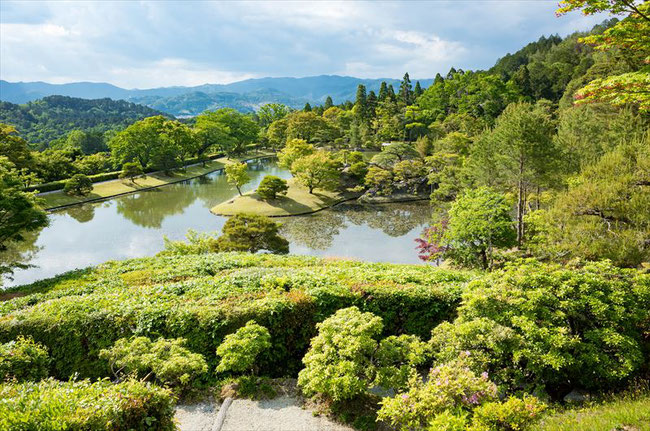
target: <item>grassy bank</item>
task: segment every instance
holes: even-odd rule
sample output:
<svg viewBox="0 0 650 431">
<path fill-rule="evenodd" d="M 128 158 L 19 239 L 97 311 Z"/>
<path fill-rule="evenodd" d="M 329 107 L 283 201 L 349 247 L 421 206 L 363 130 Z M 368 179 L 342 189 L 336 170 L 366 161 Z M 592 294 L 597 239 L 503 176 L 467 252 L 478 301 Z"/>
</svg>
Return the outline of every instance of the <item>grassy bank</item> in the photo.
<svg viewBox="0 0 650 431">
<path fill-rule="evenodd" d="M 189 166 L 182 170 L 175 170 L 172 175 L 168 175 L 162 172 L 154 172 L 142 178 L 137 178 L 134 183 L 129 180 L 114 180 L 96 183 L 91 193 L 86 196 L 70 196 L 61 191 L 42 194 L 39 196 L 43 201 L 43 207 L 48 209 L 105 199 L 121 195 L 158 187 L 198 177 L 223 168 L 228 163 L 238 160 L 247 160 L 271 155 L 271 153 L 257 153 L 242 156 L 235 159 L 229 159 L 225 157 L 210 161 L 205 164 L 198 164 Z"/>
<path fill-rule="evenodd" d="M 275 217 L 308 214 L 330 207 L 340 202 L 359 196 L 361 194 L 348 191 L 324 191 L 319 189 L 310 194 L 307 188 L 299 184 L 293 178 L 287 181 L 289 187 L 286 196 L 278 196 L 275 200 L 265 201 L 254 191 L 252 191 L 220 204 L 210 210 L 215 214 L 228 216 L 241 213 L 252 213 L 271 217 Z"/>
<path fill-rule="evenodd" d="M 626 430 L 631 431 L 650 431 L 650 393 L 637 398 L 623 398 L 593 406 L 572 409 L 549 416 L 532 429 L 536 431 L 573 431 L 578 430 L 601 431 Z"/>
</svg>

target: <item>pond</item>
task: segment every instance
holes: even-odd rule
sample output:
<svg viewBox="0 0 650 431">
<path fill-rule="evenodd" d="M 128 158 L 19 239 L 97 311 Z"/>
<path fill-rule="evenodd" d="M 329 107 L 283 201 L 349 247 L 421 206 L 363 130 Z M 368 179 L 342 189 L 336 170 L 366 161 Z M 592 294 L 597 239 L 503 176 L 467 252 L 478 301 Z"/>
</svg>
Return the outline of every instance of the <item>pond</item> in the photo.
<svg viewBox="0 0 650 431">
<path fill-rule="evenodd" d="M 227 184 L 224 172 L 218 171 L 199 178 L 98 203 L 77 206 L 50 214 L 50 226 L 30 236 L 21 251 L 29 256 L 25 261 L 34 267 L 14 272 L 14 281 L 4 280 L 4 286 L 24 284 L 71 270 L 101 263 L 105 261 L 153 255 L 163 249 L 163 235 L 175 240 L 183 239 L 188 229 L 207 232 L 220 232 L 227 218 L 214 215 L 208 211 L 215 205 L 236 196 L 236 190 Z M 290 253 L 342 257 L 378 262 L 419 263 L 414 240 L 430 220 L 431 212 L 428 202 L 373 205 L 346 203 L 312 215 L 277 219 L 283 223 L 282 233 L 290 242 Z M 274 175 L 284 178 L 291 177 L 289 172 L 278 167 L 274 160 L 259 160 L 248 163 L 252 180 L 242 191 L 254 190 L 265 175 Z"/>
</svg>

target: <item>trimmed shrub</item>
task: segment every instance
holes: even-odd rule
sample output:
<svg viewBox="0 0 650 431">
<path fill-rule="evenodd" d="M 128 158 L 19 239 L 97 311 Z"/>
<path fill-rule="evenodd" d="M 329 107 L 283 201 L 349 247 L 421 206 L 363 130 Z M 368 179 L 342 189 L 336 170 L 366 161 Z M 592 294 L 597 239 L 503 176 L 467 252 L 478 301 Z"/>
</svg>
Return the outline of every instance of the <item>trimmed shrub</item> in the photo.
<svg viewBox="0 0 650 431">
<path fill-rule="evenodd" d="M 243 373 L 250 370 L 254 371 L 256 367 L 256 360 L 260 354 L 271 348 L 271 337 L 268 330 L 264 327 L 257 324 L 253 321 L 249 321 L 246 325 L 239 329 L 234 333 L 226 336 L 223 343 L 217 348 L 216 353 L 221 359 L 216 369 L 217 372 L 228 372 Z"/>
<path fill-rule="evenodd" d="M 19 336 L 16 340 L 0 345 L 0 382 L 9 380 L 26 381 L 24 380 L 37 381 L 47 377 L 50 360 L 48 356 L 47 348 L 35 342 L 30 337 L 26 337 Z"/>
<path fill-rule="evenodd" d="M 356 306 L 336 311 L 333 316 L 318 324 L 319 333 L 311 342 L 311 347 L 303 359 L 305 367 L 298 375 L 298 384 L 307 395 L 321 395 L 336 402 L 351 399 L 363 394 L 371 387 L 379 385 L 389 388 L 402 388 L 417 365 L 426 361 L 426 344 L 413 335 L 394 336 L 378 341 L 383 328 L 382 318 L 368 312 L 363 313 Z"/>
<path fill-rule="evenodd" d="M 278 194 L 286 194 L 288 189 L 287 181 L 276 176 L 268 175 L 263 178 L 256 191 L 257 194 L 264 200 L 271 200 L 276 199 Z"/>
<path fill-rule="evenodd" d="M 69 195 L 75 195 L 84 196 L 89 195 L 93 188 L 93 183 L 86 175 L 82 174 L 76 174 L 67 181 L 63 189 L 64 192 Z"/>
<path fill-rule="evenodd" d="M 478 407 L 473 411 L 472 425 L 469 430 L 472 431 L 491 431 L 514 430 L 526 430 L 540 418 L 541 413 L 545 411 L 547 406 L 535 397 L 527 395 L 522 398 L 511 397 L 503 402 L 489 402 Z"/>
<path fill-rule="evenodd" d="M 145 383 L 135 381 L 113 384 L 106 380 L 102 380 L 92 383 L 88 380 L 63 382 L 50 379 L 36 383 L 28 382 L 20 384 L 8 383 L 0 385 L 0 429 L 7 430 L 81 430 L 106 431 L 131 430 L 171 431 L 176 429 L 173 418 L 174 414 L 174 399 L 168 390 Z"/>
<path fill-rule="evenodd" d="M 453 316 L 465 283 L 473 277 L 472 273 L 420 266 L 319 259 L 315 257 L 238 253 L 212 253 L 199 255 L 163 256 L 108 262 L 97 267 L 74 272 L 8 290 L 27 294 L 0 303 L 0 342 L 12 340 L 19 335 L 29 335 L 50 349 L 53 376 L 66 380 L 76 372 L 82 377 L 98 378 L 112 376 L 108 362 L 98 358 L 100 350 L 111 348 L 118 339 L 137 335 L 152 338 L 185 338 L 189 350 L 203 355 L 212 371 L 220 360 L 214 353 L 226 336 L 252 320 L 268 329 L 274 343 L 268 353 L 259 357 L 258 366 L 261 374 L 278 377 L 297 373 L 302 368 L 301 359 L 308 350 L 310 339 L 316 335 L 316 324 L 342 308 L 357 306 L 364 311 L 370 311 L 383 319 L 383 335 L 410 334 L 428 338 L 436 325 Z"/>
<path fill-rule="evenodd" d="M 130 339 L 123 338 L 117 341 L 111 349 L 105 349 L 100 352 L 100 358 L 108 360 L 112 371 L 116 377 L 121 378 L 128 376 L 145 380 L 150 378 L 162 384 L 181 388 L 186 386 L 202 374 L 207 373 L 207 365 L 202 355 L 192 352 L 184 347 L 185 339 L 173 339 L 169 340 L 161 338 L 154 342 L 146 337 L 134 337 Z"/>
<path fill-rule="evenodd" d="M 464 294 L 458 317 L 453 324 L 444 323 L 433 331 L 432 343 L 437 359 L 444 361 L 454 357 L 463 351 L 477 352 L 470 359 L 474 371 L 487 370 L 504 389 L 527 388 L 540 388 L 559 395 L 577 385 L 590 389 L 608 388 L 623 383 L 638 372 L 644 360 L 643 335 L 650 321 L 650 275 L 633 270 L 619 269 L 606 262 L 588 264 L 581 267 L 564 267 L 527 261 L 512 264 L 502 270 L 492 273 L 472 282 Z"/>
</svg>

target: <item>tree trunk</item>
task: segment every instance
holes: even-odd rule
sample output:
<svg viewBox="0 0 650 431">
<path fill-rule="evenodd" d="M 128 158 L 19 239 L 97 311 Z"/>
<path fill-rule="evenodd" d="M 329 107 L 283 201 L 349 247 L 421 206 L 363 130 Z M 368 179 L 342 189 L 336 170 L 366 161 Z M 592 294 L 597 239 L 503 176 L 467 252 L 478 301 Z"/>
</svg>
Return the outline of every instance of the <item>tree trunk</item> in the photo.
<svg viewBox="0 0 650 431">
<path fill-rule="evenodd" d="M 243 196 L 239 186 L 236 185 L 237 190 L 240 196 Z"/>
<path fill-rule="evenodd" d="M 518 190 L 517 215 L 517 242 L 518 246 L 521 246 L 523 240 L 524 226 L 523 217 L 524 213 L 525 195 L 523 175 L 523 168 L 524 166 L 523 159 L 520 159 L 519 167 Z"/>
</svg>

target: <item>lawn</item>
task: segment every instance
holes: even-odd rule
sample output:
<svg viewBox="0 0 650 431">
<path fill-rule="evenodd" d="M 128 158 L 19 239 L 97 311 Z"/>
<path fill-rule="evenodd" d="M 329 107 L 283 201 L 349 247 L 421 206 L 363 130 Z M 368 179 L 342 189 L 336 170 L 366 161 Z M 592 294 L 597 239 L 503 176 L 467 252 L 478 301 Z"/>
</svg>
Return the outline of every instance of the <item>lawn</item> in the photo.
<svg viewBox="0 0 650 431">
<path fill-rule="evenodd" d="M 134 183 L 129 180 L 112 180 L 94 184 L 94 188 L 90 194 L 86 196 L 71 196 L 66 194 L 62 191 L 58 191 L 42 194 L 39 196 L 43 201 L 43 207 L 47 209 L 101 199 L 134 192 L 141 190 L 157 187 L 201 176 L 220 169 L 224 167 L 226 163 L 233 162 L 229 159 L 225 157 L 207 162 L 205 166 L 198 164 L 187 167 L 183 170 L 176 170 L 171 175 L 167 175 L 162 172 L 157 172 L 149 174 L 145 177 L 136 179 Z M 253 156 L 243 156 L 235 160 L 246 160 Z"/>
<path fill-rule="evenodd" d="M 650 431 L 650 395 L 647 394 L 638 398 L 623 398 L 608 402 L 599 405 L 573 409 L 546 417 L 532 430 L 536 431 L 573 431 L 577 430 L 604 431 L 624 430 L 629 431 Z"/>
<path fill-rule="evenodd" d="M 296 215 L 312 213 L 348 199 L 359 196 L 359 193 L 348 191 L 341 192 L 326 191 L 318 189 L 314 190 L 313 194 L 310 194 L 307 188 L 299 184 L 293 178 L 287 181 L 289 187 L 286 196 L 278 196 L 275 200 L 265 201 L 254 191 L 252 191 L 220 204 L 210 210 L 215 214 L 228 216 L 241 213 L 252 213 L 272 217 Z"/>
</svg>

